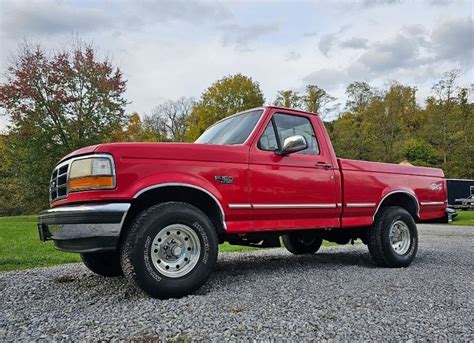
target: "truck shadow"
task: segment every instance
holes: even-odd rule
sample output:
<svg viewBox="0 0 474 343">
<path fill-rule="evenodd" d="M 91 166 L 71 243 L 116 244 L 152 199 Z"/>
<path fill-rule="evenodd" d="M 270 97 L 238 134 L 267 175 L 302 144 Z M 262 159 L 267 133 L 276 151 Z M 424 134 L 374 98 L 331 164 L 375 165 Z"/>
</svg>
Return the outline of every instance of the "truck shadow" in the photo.
<svg viewBox="0 0 474 343">
<path fill-rule="evenodd" d="M 376 268 L 371 261 L 368 252 L 352 251 L 344 251 L 342 252 L 321 252 L 314 255 L 292 255 L 288 254 L 282 255 L 267 255 L 264 253 L 256 255 L 247 255 L 243 258 L 233 254 L 223 254 L 216 265 L 215 272 L 240 272 L 244 273 L 248 271 L 253 272 L 257 272 L 280 271 L 286 269 L 291 265 L 292 270 L 307 270 L 307 268 L 324 269 L 335 269 L 344 266 L 354 266 L 368 268 Z M 234 255 L 236 258 L 225 255 Z"/>
<path fill-rule="evenodd" d="M 263 251 L 253 254 L 227 253 L 220 255 L 216 266 L 208 281 L 201 289 L 194 293 L 194 295 L 203 296 L 210 294 L 224 283 L 228 286 L 240 283 L 243 279 L 248 282 L 249 277 L 253 280 L 263 280 L 286 273 L 313 273 L 333 271 L 346 267 L 352 267 L 353 272 L 357 273 L 359 268 L 380 269 L 371 260 L 368 252 L 357 249 L 353 251 L 327 252 L 320 252 L 314 255 L 300 255 L 282 254 L 277 250 L 267 252 Z M 148 297 L 129 285 L 124 277 L 112 278 L 104 278 L 88 272 L 81 277 L 75 279 L 73 283 L 77 288 L 95 289 L 103 296 L 117 296 L 117 289 L 121 289 L 119 298 L 130 300 L 146 298 Z M 419 256 L 414 263 L 426 262 L 426 256 Z M 69 284 L 61 287 L 69 287 Z"/>
</svg>

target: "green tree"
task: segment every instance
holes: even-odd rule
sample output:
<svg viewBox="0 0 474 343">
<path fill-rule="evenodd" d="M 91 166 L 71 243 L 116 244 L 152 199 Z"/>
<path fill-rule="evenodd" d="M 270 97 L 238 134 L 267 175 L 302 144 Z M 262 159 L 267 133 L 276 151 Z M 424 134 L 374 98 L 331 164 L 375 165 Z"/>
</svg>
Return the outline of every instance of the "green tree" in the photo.
<svg viewBox="0 0 474 343">
<path fill-rule="evenodd" d="M 356 81 L 348 85 L 345 92 L 347 96 L 346 107 L 351 112 L 359 113 L 365 109 L 366 109 L 369 104 L 376 94 L 377 93 L 375 89 L 371 87 L 368 83 L 364 82 L 360 82 Z"/>
<path fill-rule="evenodd" d="M 48 52 L 37 46 L 24 45 L 7 70 L 6 80 L 0 85 L 0 106 L 10 118 L 8 145 L 7 153 L 11 153 L 12 168 L 16 170 L 17 176 L 23 186 L 22 195 L 24 203 L 28 203 L 32 211 L 46 206 L 49 179 L 52 168 L 61 157 L 78 148 L 108 140 L 110 134 L 123 126 L 127 118 L 124 111 L 126 101 L 123 96 L 126 88 L 126 83 L 120 70 L 114 67 L 109 60 L 100 60 L 92 46 L 77 41 L 58 52 Z"/>
<path fill-rule="evenodd" d="M 252 78 L 239 74 L 225 77 L 213 83 L 202 95 L 200 99 L 194 107 L 189 119 L 189 125 L 187 135 L 187 140 L 192 141 L 199 137 L 204 131 L 208 127 L 219 120 L 238 112 L 255 107 L 262 106 L 265 100 L 262 92 L 258 83 L 252 80 Z"/>
<path fill-rule="evenodd" d="M 472 141 L 473 113 L 473 104 L 469 102 L 469 92 L 467 88 L 460 88 L 456 82 L 460 75 L 459 70 L 452 70 L 444 74 L 443 78 L 433 86 L 433 94 L 426 101 L 426 115 L 429 119 L 423 132 L 424 137 L 435 149 L 441 162 L 441 166 L 449 177 L 472 177 L 474 166 L 473 160 L 474 150 Z"/>
<path fill-rule="evenodd" d="M 316 85 L 306 85 L 306 93 L 302 97 L 302 101 L 304 105 L 304 109 L 309 112 L 320 114 L 324 118 L 331 109 L 327 109 L 329 111 L 323 112 L 325 110 L 327 105 L 335 101 L 337 99 L 332 96 L 323 89 Z"/>
<path fill-rule="evenodd" d="M 20 194 L 22 193 L 22 185 L 16 174 L 11 158 L 12 154 L 8 153 L 7 149 L 8 149 L 7 141 L 10 136 L 0 134 L 0 216 L 20 214 L 25 211 L 25 207 L 21 200 Z"/>
<path fill-rule="evenodd" d="M 277 106 L 289 108 L 298 108 L 301 106 L 301 102 L 302 100 L 298 93 L 294 91 L 290 90 L 280 90 L 282 91 L 278 91 L 276 99 L 274 102 L 274 105 Z"/>
<path fill-rule="evenodd" d="M 420 166 L 431 166 L 436 164 L 435 153 L 433 146 L 422 139 L 411 137 L 402 142 L 401 151 L 403 158 L 412 164 Z"/>
</svg>

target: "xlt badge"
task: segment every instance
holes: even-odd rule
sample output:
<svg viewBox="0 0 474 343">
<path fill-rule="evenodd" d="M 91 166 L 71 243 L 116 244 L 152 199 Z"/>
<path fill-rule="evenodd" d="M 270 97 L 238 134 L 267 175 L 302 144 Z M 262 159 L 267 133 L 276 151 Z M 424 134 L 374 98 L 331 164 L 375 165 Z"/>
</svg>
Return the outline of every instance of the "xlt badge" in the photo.
<svg viewBox="0 0 474 343">
<path fill-rule="evenodd" d="M 215 180 L 222 184 L 232 184 L 233 182 L 233 177 L 231 176 L 215 176 Z"/>
</svg>

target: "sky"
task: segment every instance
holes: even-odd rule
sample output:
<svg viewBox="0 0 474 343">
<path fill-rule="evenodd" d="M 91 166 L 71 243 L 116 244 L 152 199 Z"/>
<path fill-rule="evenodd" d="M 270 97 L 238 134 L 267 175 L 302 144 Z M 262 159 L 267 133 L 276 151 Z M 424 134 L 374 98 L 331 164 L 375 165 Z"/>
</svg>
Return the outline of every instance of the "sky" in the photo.
<svg viewBox="0 0 474 343">
<path fill-rule="evenodd" d="M 5 72 L 20 43 L 24 41 L 39 43 L 48 49 L 60 49 L 75 35 L 87 42 L 93 42 L 103 58 L 108 57 L 121 69 L 128 80 L 126 97 L 130 102 L 126 111 L 149 115 L 154 107 L 167 100 L 187 96 L 198 98 L 212 82 L 227 75 L 239 73 L 249 76 L 259 83 L 268 104 L 274 101 L 278 90 L 287 89 L 302 91 L 307 84 L 316 84 L 337 98 L 343 108 L 345 101 L 345 89 L 352 81 L 365 81 L 373 86 L 382 88 L 392 80 L 417 87 L 420 105 L 443 73 L 455 67 L 462 71 L 461 84 L 467 86 L 473 83 L 474 48 L 473 1 L 421 0 L 301 1 L 202 1 L 196 2 L 180 0 L 134 1 L 118 1 L 0 0 L 0 82 L 5 80 Z M 0 130 L 5 128 L 8 119 L 4 115 L 0 120 Z"/>
</svg>

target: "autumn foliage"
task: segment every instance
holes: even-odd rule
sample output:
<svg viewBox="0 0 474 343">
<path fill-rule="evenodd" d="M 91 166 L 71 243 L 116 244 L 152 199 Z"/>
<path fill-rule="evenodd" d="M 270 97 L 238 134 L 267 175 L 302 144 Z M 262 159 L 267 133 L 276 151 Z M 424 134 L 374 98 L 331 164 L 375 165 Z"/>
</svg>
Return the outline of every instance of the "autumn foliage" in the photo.
<svg viewBox="0 0 474 343">
<path fill-rule="evenodd" d="M 9 135 L 4 144 L 11 172 L 21 183 L 22 194 L 18 195 L 16 200 L 33 208 L 44 206 L 47 200 L 48 182 L 51 169 L 61 157 L 80 147 L 96 144 L 106 140 L 110 133 L 124 125 L 127 119 L 125 112 L 126 101 L 123 96 L 126 88 L 126 83 L 119 69 L 113 67 L 110 61 L 98 59 L 91 45 L 76 42 L 63 50 L 50 55 L 39 46 L 24 45 L 20 53 L 7 71 L 7 79 L 0 87 L 0 107 L 4 109 L 10 118 Z"/>
</svg>

